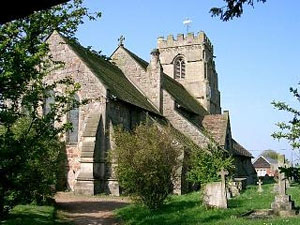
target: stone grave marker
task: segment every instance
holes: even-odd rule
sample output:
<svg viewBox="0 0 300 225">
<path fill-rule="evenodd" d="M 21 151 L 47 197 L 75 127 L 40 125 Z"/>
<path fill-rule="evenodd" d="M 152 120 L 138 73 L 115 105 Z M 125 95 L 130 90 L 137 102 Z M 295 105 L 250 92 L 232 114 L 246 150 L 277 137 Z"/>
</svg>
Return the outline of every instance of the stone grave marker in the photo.
<svg viewBox="0 0 300 225">
<path fill-rule="evenodd" d="M 220 208 L 227 208 L 227 202 L 226 183 L 225 176 L 228 175 L 228 171 L 226 171 L 223 169 L 217 174 L 221 176 L 221 182 L 215 182 L 207 184 L 206 185 L 204 188 L 203 195 L 203 201 L 206 206 Z"/>
<path fill-rule="evenodd" d="M 262 193 L 263 192 L 262 185 L 263 183 L 260 178 L 258 182 L 257 181 L 258 187 L 258 188 L 257 192 Z"/>
<path fill-rule="evenodd" d="M 285 177 L 284 173 L 279 172 L 278 177 L 278 187 L 274 202 L 270 205 L 274 213 L 280 216 L 288 216 L 295 215 L 296 211 L 294 209 L 294 202 L 292 201 L 290 196 L 286 194 L 286 186 L 287 186 Z M 281 154 L 278 158 L 278 166 L 281 167 L 285 167 L 285 156 Z"/>
</svg>

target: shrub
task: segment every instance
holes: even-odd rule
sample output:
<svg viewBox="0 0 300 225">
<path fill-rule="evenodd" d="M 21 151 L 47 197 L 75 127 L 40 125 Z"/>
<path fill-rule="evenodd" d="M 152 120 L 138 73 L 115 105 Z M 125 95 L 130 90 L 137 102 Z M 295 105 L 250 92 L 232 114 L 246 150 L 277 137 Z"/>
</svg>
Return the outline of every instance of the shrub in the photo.
<svg viewBox="0 0 300 225">
<path fill-rule="evenodd" d="M 233 158 L 229 156 L 227 152 L 213 144 L 209 144 L 206 148 L 201 148 L 194 145 L 190 150 L 190 159 L 189 163 L 190 169 L 187 175 L 187 179 L 195 184 L 203 184 L 220 180 L 218 173 L 223 168 L 229 171 L 233 171 L 234 167 L 233 162 Z"/>
<path fill-rule="evenodd" d="M 155 124 L 149 125 L 142 124 L 137 126 L 134 131 L 130 132 L 124 130 L 119 127 L 115 130 L 114 139 L 115 137 L 116 148 L 111 151 L 111 162 L 116 164 L 115 172 L 121 186 L 127 194 L 131 195 L 134 199 L 139 200 L 143 203 L 150 209 L 156 209 L 160 207 L 170 192 L 172 185 L 172 180 L 176 167 L 178 164 L 178 150 L 173 143 L 174 138 L 171 134 L 170 129 L 166 127 L 159 127 Z"/>
<path fill-rule="evenodd" d="M 60 180 L 56 179 L 64 172 L 65 159 L 64 146 L 56 137 L 49 137 L 47 132 L 43 133 L 37 132 L 36 127 L 32 127 L 29 133 L 27 132 L 31 122 L 30 117 L 18 119 L 11 129 L 10 138 L 0 136 L 2 147 L 0 154 L 2 160 L 0 164 L 1 170 L 0 177 L 1 185 L 0 183 L 1 204 L 4 211 L 7 211 L 17 204 L 37 203 L 38 204 L 48 203 L 54 193 L 56 184 Z M 11 146 L 13 146 L 14 151 L 12 151 Z M 52 129 L 49 127 L 48 131 Z"/>
</svg>

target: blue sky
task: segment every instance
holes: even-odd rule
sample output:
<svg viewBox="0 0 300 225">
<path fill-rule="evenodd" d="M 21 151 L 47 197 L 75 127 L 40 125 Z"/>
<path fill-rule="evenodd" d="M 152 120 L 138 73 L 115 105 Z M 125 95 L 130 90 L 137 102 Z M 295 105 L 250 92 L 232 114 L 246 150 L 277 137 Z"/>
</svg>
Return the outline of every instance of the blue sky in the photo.
<svg viewBox="0 0 300 225">
<path fill-rule="evenodd" d="M 291 158 L 290 146 L 284 141 L 273 140 L 270 134 L 276 130 L 275 122 L 289 120 L 289 114 L 274 110 L 271 104 L 271 100 L 282 100 L 298 107 L 297 101 L 289 94 L 289 87 L 296 87 L 300 80 L 299 70 L 300 48 L 299 38 L 300 32 L 300 2 L 295 0 L 269 0 L 264 4 L 257 4 L 254 9 L 247 7 L 242 17 L 229 22 L 223 22 L 216 18 L 212 18 L 208 12 L 211 7 L 224 5 L 222 0 L 187 0 L 183 1 L 167 0 L 122 0 L 85 0 L 85 5 L 92 11 L 102 11 L 102 17 L 96 22 L 87 22 L 81 26 L 77 34 L 79 41 L 85 46 L 90 46 L 108 56 L 114 51 L 118 44 L 117 40 L 121 34 L 125 36 L 125 46 L 138 55 L 148 61 L 150 51 L 156 47 L 157 37 L 171 34 L 175 36 L 179 33 L 185 33 L 186 29 L 182 23 L 185 18 L 189 18 L 193 21 L 190 30 L 195 33 L 203 30 L 207 34 L 214 46 L 216 58 L 216 66 L 219 76 L 219 86 L 221 93 L 222 110 L 230 110 L 233 137 L 256 156 L 264 149 L 273 149 Z"/>
</svg>

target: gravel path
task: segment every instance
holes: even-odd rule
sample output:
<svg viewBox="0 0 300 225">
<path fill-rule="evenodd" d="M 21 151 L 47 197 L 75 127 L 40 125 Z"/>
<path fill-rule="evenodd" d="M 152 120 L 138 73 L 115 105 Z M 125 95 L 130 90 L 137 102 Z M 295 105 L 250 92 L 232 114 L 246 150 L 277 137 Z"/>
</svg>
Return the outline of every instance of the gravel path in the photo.
<svg viewBox="0 0 300 225">
<path fill-rule="evenodd" d="M 113 210 L 125 206 L 129 203 L 129 199 L 118 197 L 102 196 L 104 197 L 74 195 L 73 193 L 64 192 L 60 192 L 56 194 L 55 198 L 58 208 L 58 213 L 64 215 L 62 216 L 74 222 L 75 225 L 116 225 L 120 223 L 114 217 Z"/>
</svg>

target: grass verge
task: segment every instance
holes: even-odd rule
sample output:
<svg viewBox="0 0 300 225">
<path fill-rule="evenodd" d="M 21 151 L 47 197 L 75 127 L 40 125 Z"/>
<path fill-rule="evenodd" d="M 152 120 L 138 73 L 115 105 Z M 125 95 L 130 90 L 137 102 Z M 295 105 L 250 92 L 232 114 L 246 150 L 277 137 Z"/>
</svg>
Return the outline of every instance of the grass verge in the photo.
<svg viewBox="0 0 300 225">
<path fill-rule="evenodd" d="M 200 225 L 207 224 L 212 225 L 216 224 L 223 225 L 243 225 L 247 224 L 254 225 L 284 225 L 288 224 L 295 225 L 300 225 L 300 217 L 265 219 L 251 219 L 241 218 L 241 215 L 255 209 L 265 209 L 270 208 L 271 203 L 274 199 L 273 184 L 263 185 L 264 192 L 260 194 L 257 191 L 257 186 L 250 186 L 239 196 L 230 200 L 229 201 L 229 209 L 206 209 L 202 204 L 200 200 L 200 193 L 196 192 L 180 196 L 171 196 L 160 210 L 156 211 L 150 211 L 143 206 L 137 204 L 133 204 L 115 211 L 117 216 L 127 225 L 190 225 Z M 296 185 L 291 187 L 288 191 L 294 201 L 300 205 L 300 186 Z"/>
<path fill-rule="evenodd" d="M 56 217 L 56 212 L 55 207 L 51 206 L 47 206 L 25 205 L 18 205 L 11 211 L 7 220 L 0 222 L 1 225 L 70 225 L 70 223 L 61 220 Z"/>
</svg>

